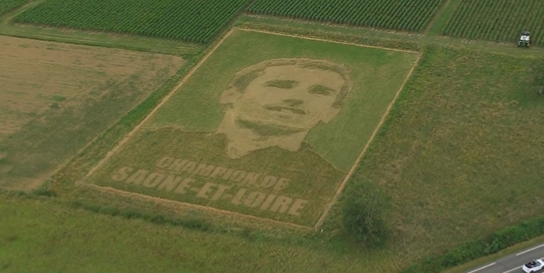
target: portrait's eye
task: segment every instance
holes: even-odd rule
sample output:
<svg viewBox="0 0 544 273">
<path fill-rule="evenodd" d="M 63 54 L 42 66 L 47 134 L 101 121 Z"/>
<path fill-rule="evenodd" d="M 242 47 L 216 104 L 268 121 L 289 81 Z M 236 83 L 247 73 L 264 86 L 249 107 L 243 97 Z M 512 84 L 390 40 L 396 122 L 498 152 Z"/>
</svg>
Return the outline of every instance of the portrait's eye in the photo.
<svg viewBox="0 0 544 273">
<path fill-rule="evenodd" d="M 272 80 L 264 83 L 264 86 L 270 87 L 274 87 L 284 89 L 291 89 L 298 85 L 298 83 L 297 81 L 287 80 Z"/>
<path fill-rule="evenodd" d="M 331 88 L 321 85 L 315 85 L 311 87 L 310 88 L 308 91 L 309 93 L 313 94 L 329 96 L 334 94 L 335 90 Z"/>
</svg>

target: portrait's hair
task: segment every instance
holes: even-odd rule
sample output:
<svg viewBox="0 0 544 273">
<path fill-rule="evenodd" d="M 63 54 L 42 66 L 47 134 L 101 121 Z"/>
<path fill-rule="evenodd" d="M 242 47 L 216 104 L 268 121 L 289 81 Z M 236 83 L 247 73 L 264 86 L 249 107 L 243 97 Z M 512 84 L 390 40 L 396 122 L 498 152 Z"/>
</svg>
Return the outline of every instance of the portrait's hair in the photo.
<svg viewBox="0 0 544 273">
<path fill-rule="evenodd" d="M 262 62 L 245 68 L 237 72 L 229 83 L 228 90 L 234 89 L 240 93 L 244 93 L 245 89 L 252 81 L 260 76 L 264 75 L 264 70 L 270 67 L 281 66 L 294 65 L 301 68 L 306 68 L 329 71 L 334 72 L 340 75 L 344 81 L 344 83 L 332 107 L 339 108 L 347 95 L 353 89 L 353 84 L 349 77 L 350 69 L 343 64 L 339 64 L 324 60 L 317 60 L 301 58 L 282 58 L 280 59 L 275 59 L 267 60 Z"/>
</svg>

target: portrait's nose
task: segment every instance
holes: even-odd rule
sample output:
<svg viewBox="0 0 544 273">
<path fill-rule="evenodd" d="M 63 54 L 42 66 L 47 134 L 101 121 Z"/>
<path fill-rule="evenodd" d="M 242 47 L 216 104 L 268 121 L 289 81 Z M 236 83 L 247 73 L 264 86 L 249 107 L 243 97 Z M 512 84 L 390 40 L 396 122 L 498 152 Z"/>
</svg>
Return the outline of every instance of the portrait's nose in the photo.
<svg viewBox="0 0 544 273">
<path fill-rule="evenodd" d="M 291 98 L 292 99 L 286 99 L 282 101 L 290 107 L 295 107 L 299 106 L 303 104 L 303 100 L 299 99 L 295 99 Z"/>
</svg>

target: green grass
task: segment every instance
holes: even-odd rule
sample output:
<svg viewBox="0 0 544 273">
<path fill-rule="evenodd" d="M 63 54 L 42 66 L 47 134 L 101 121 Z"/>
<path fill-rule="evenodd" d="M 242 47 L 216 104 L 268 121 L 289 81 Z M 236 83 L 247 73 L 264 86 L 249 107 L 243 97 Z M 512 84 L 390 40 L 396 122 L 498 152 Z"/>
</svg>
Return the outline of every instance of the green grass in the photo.
<svg viewBox="0 0 544 273">
<path fill-rule="evenodd" d="M 191 77 L 151 118 L 144 126 L 145 130 L 138 131 L 122 150 L 108 161 L 91 177 L 90 181 L 103 185 L 165 198 L 211 206 L 312 226 L 317 220 L 338 186 L 359 155 L 419 54 L 415 53 L 397 52 L 250 32 L 235 31 Z M 345 98 L 338 116 L 327 124 L 321 123 L 311 129 L 300 149 L 292 153 L 276 147 L 255 151 L 244 157 L 236 159 L 226 157 L 224 137 L 214 133 L 220 125 L 224 115 L 219 99 L 235 73 L 245 67 L 270 59 L 297 58 L 324 59 L 340 63 L 352 68 L 350 76 L 355 88 Z M 210 201 L 185 194 L 181 195 L 163 191 L 150 184 L 148 188 L 138 185 L 114 182 L 111 177 L 117 169 L 123 166 L 152 171 L 156 170 L 165 174 L 176 173 L 161 167 L 157 168 L 156 163 L 165 156 L 194 160 L 202 163 L 255 172 L 263 175 L 272 175 L 290 179 L 289 187 L 284 190 L 258 189 L 266 193 L 310 200 L 303 216 L 285 216 L 232 205 L 230 199 Z M 212 182 L 220 185 L 228 182 L 216 179 L 207 179 L 197 176 L 191 176 L 181 171 L 179 175 L 196 179 L 195 187 L 201 187 L 206 182 Z M 262 135 L 292 135 L 265 127 L 259 130 Z M 251 191 L 258 190 L 248 185 L 230 185 L 234 187 L 227 192 L 234 195 L 241 186 Z M 322 111 L 331 111 L 325 107 Z"/>
<path fill-rule="evenodd" d="M 72 0 L 48 0 L 27 10 L 15 17 L 14 22 L 27 24 L 88 30 L 128 34 L 200 43 L 207 43 L 217 35 L 244 6 L 248 0 L 202 2 L 190 1 L 161 1 L 155 2 L 126 0 L 113 2 Z"/>
<path fill-rule="evenodd" d="M 243 272 L 309 272 L 359 272 L 377 257 L 385 253 L 368 254 L 319 236 L 292 236 L 286 233 L 281 237 L 268 237 L 249 232 L 244 236 L 227 233 L 198 231 L 165 225 L 158 225 L 137 219 L 129 220 L 119 217 L 107 216 L 69 207 L 53 200 L 20 198 L 0 192 L 0 212 L 2 216 L 0 223 L 0 271 L 7 273 L 43 272 L 48 273 L 76 272 L 80 273 L 111 272 L 181 272 L 185 273 L 208 272 L 234 273 Z"/>
<path fill-rule="evenodd" d="M 505 41 L 517 43 L 522 30 L 533 32 L 532 43 L 536 45 L 541 45 L 544 40 L 538 33 L 543 31 L 543 23 L 542 14 L 544 11 L 544 3 L 538 0 L 526 1 L 522 3 L 506 0 L 494 0 L 480 1 L 462 0 L 459 6 L 448 22 L 443 32 L 445 35 L 472 39 L 479 39 L 495 41 Z"/>
<path fill-rule="evenodd" d="M 383 186 L 392 199 L 393 205 L 391 225 L 397 233 L 391 247 L 403 255 L 422 258 L 428 255 L 436 255 L 463 242 L 475 239 L 523 219 L 540 215 L 542 211 L 542 171 L 544 167 L 544 151 L 541 144 L 544 133 L 543 118 L 544 97 L 538 96 L 528 66 L 533 60 L 453 48 L 428 47 L 419 65 L 395 106 L 390 118 L 362 161 L 351 182 L 370 181 Z"/>
<path fill-rule="evenodd" d="M 96 48 L 79 46 L 75 47 L 42 43 L 34 44 L 26 41 L 47 58 L 64 50 L 68 51 L 66 58 L 80 58 L 84 55 L 94 56 L 85 66 L 75 61 L 71 64 L 50 62 L 45 63 L 39 58 L 34 59 L 36 71 L 15 71 L 5 75 L 5 82 L 9 86 L 7 92 L 21 92 L 24 96 L 33 92 L 52 92 L 63 91 L 65 95 L 71 95 L 70 99 L 54 95 L 46 100 L 53 100 L 47 109 L 39 113 L 37 109 L 29 108 L 37 112 L 35 117 L 21 124 L 21 128 L 13 132 L 0 142 L 0 153 L 5 155 L 1 164 L 11 168 L 7 173 L 3 172 L 0 176 L 1 186 L 27 188 L 26 183 L 40 184 L 42 179 L 76 153 L 136 104 L 140 102 L 152 91 L 158 88 L 178 71 L 183 64 L 182 58 L 171 56 L 159 56 L 145 53 L 108 50 L 97 52 Z M 27 86 L 13 87 L 12 82 L 28 75 L 20 73 L 31 74 L 35 77 L 28 81 Z M 25 65 L 24 60 L 15 60 L 10 64 L 16 68 L 20 64 Z M 111 72 L 121 67 L 127 70 L 118 74 Z M 40 68 L 46 66 L 48 74 L 44 74 Z M 116 68 L 112 69 L 109 62 L 115 62 Z M 50 81 L 52 85 L 43 84 L 44 79 Z M 7 101 L 6 106 L 18 109 Z M 75 96 L 73 88 L 79 88 Z M 86 53 L 77 56 L 81 50 Z M 35 178 L 39 181 L 29 182 Z"/>
<path fill-rule="evenodd" d="M 16 9 L 17 8 L 28 2 L 30 0 L 2 0 L 0 3 L 0 15 L 4 15 L 4 14 Z"/>
</svg>

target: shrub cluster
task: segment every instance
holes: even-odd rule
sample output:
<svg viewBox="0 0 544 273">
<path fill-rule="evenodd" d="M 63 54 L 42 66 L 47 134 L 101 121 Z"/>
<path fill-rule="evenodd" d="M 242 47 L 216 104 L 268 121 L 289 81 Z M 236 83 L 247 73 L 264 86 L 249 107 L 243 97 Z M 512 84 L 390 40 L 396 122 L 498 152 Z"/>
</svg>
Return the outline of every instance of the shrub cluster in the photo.
<svg viewBox="0 0 544 273">
<path fill-rule="evenodd" d="M 366 182 L 362 183 L 358 181 L 346 193 L 346 195 L 342 201 L 342 205 L 343 233 L 355 241 L 361 243 L 366 247 L 376 247 L 385 243 L 389 234 L 389 229 L 387 223 L 387 214 L 390 208 L 390 200 L 381 187 L 371 183 Z"/>
<path fill-rule="evenodd" d="M 119 216 L 128 219 L 140 219 L 159 224 L 169 224 L 173 226 L 181 226 L 187 228 L 205 231 L 213 229 L 213 225 L 201 218 L 193 218 L 189 217 L 183 218 L 173 218 L 158 214 L 142 212 L 138 210 L 128 209 L 120 209 L 116 207 L 101 205 L 75 200 L 71 202 L 71 206 L 75 208 L 79 208 L 102 214 L 113 216 Z"/>
</svg>

